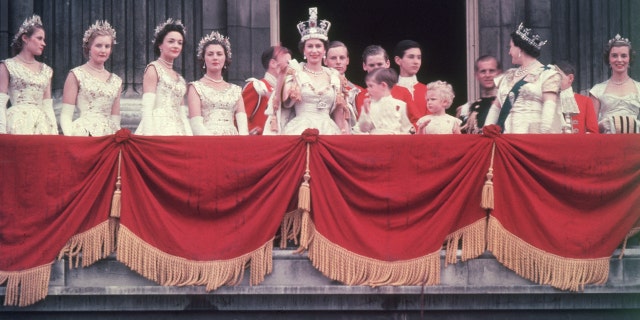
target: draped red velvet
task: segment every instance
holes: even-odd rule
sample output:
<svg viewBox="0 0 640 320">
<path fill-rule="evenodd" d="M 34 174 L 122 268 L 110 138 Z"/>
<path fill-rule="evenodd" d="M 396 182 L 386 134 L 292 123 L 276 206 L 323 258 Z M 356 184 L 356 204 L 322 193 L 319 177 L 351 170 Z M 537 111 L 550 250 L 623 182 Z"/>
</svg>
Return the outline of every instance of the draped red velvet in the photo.
<svg viewBox="0 0 640 320">
<path fill-rule="evenodd" d="M 354 253 L 383 261 L 409 260 L 439 251 L 446 236 L 455 231 L 485 218 L 486 214 L 480 207 L 480 192 L 489 164 L 492 140 L 481 136 L 432 136 L 422 135 L 418 136 L 368 136 L 322 137 L 318 143 L 311 146 L 311 188 L 312 218 L 318 232 L 329 240 Z"/>
<path fill-rule="evenodd" d="M 34 285 L 41 291 L 22 301 L 13 300 L 19 291 L 11 278 L 47 266 L 62 252 L 73 256 L 91 249 L 90 262 L 105 256 L 111 250 L 104 238 L 108 219 L 118 170 L 118 153 L 122 151 L 121 172 L 120 225 L 117 257 L 145 276 L 164 284 L 174 283 L 155 274 L 168 274 L 174 263 L 234 261 L 236 270 L 212 282 L 177 280 L 177 284 L 204 284 L 210 289 L 235 282 L 247 263 L 259 258 L 262 276 L 270 271 L 270 250 L 257 251 L 268 247 L 302 181 L 309 142 L 311 220 L 318 237 L 309 239 L 311 246 L 321 238 L 344 253 L 382 262 L 438 260 L 428 268 L 439 271 L 439 252 L 445 239 L 455 242 L 450 249 L 457 249 L 457 241 L 471 235 L 462 231 L 475 230 L 474 241 L 480 241 L 480 250 L 466 257 L 471 258 L 484 251 L 486 211 L 480 207 L 487 172 L 492 162 L 492 148 L 495 142 L 493 193 L 495 199 L 485 242 L 502 263 L 531 280 L 573 290 L 587 283 L 600 283 L 608 272 L 608 258 L 640 216 L 640 140 L 637 135 L 527 135 L 331 136 L 225 137 L 134 137 L 124 129 L 113 136 L 98 138 L 0 135 L 0 283 L 8 281 L 6 304 L 27 305 L 46 296 L 46 280 L 42 283 L 22 283 L 21 295 Z M 567 264 L 566 274 L 579 269 L 584 274 L 564 285 L 543 277 L 553 278 L 564 265 L 548 265 L 554 259 L 583 262 L 583 266 Z M 386 282 L 382 279 L 392 264 L 378 268 L 379 283 L 404 284 L 401 276 Z M 198 265 L 184 274 L 218 269 L 215 264 Z M 521 270 L 517 261 L 531 261 L 525 269 L 546 269 L 533 275 Z M 154 258 L 168 256 L 164 264 L 156 264 Z M 426 279 L 413 275 L 411 285 Z M 528 255 L 529 260 L 513 257 L 522 253 Z M 324 252 L 315 250 L 313 257 L 318 258 Z M 181 276 L 181 270 L 170 271 Z"/>
<path fill-rule="evenodd" d="M 97 138 L 73 138 L 58 136 L 30 136 L 0 135 L 0 271 L 20 271 L 52 263 L 72 236 L 85 232 L 108 220 L 112 194 L 114 189 L 116 164 L 118 149 L 112 136 Z"/>
<path fill-rule="evenodd" d="M 186 259 L 199 261 L 231 259 L 255 250 L 274 237 L 289 203 L 300 183 L 303 171 L 305 147 L 299 136 L 287 137 L 138 137 L 124 144 L 123 155 L 121 224 L 147 243 L 165 253 Z"/>
<path fill-rule="evenodd" d="M 495 163 L 495 207 L 491 214 L 509 231 L 525 242 L 548 253 L 567 258 L 585 259 L 609 257 L 633 225 L 640 217 L 640 137 L 635 135 L 504 135 L 496 140 L 497 145 Z"/>
</svg>

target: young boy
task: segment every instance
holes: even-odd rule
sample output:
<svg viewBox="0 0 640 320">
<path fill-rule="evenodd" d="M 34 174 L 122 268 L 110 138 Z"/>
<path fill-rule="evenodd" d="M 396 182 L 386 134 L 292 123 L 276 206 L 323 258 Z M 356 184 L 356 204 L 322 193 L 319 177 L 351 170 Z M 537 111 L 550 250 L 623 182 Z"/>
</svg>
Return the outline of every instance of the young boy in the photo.
<svg viewBox="0 0 640 320">
<path fill-rule="evenodd" d="M 419 134 L 460 134 L 460 128 L 461 120 L 449 115 L 445 112 L 451 105 L 455 96 L 451 85 L 443 81 L 436 81 L 428 84 L 426 97 L 428 110 L 431 114 L 425 116 L 419 119 L 416 124 L 417 125 Z"/>
<path fill-rule="evenodd" d="M 359 119 L 357 124 L 361 133 L 378 134 L 411 134 L 413 127 L 407 115 L 407 106 L 405 102 L 392 97 L 391 90 L 397 81 L 398 75 L 393 69 L 385 68 L 379 68 L 373 70 L 367 74 L 365 79 L 369 97 L 364 101 Z"/>
</svg>

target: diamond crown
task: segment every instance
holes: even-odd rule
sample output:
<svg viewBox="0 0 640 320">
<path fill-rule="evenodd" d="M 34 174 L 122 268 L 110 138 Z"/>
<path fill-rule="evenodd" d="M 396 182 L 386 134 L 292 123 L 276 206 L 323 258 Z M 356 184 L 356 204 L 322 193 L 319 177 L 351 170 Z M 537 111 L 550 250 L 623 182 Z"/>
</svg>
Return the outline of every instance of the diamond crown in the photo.
<svg viewBox="0 0 640 320">
<path fill-rule="evenodd" d="M 43 25 L 40 16 L 34 14 L 30 17 L 25 19 L 21 26 L 20 26 L 18 31 L 15 35 L 13 40 L 14 42 L 18 40 L 22 35 L 26 33 L 32 28 L 38 26 L 38 27 L 42 27 Z"/>
<path fill-rule="evenodd" d="M 328 32 L 331 26 L 330 22 L 326 20 L 320 20 L 318 23 L 317 14 L 317 7 L 313 7 L 309 9 L 309 20 L 298 23 L 297 26 L 299 32 L 301 36 L 301 42 L 305 41 L 312 38 L 321 40 L 328 41 Z"/>
<path fill-rule="evenodd" d="M 544 46 L 547 42 L 547 40 L 542 40 L 540 36 L 536 34 L 533 34 L 531 29 L 529 28 L 525 28 L 522 22 L 519 25 L 517 31 L 516 29 L 516 34 L 521 37 L 521 39 L 537 49 L 540 50 L 542 46 Z"/>
</svg>

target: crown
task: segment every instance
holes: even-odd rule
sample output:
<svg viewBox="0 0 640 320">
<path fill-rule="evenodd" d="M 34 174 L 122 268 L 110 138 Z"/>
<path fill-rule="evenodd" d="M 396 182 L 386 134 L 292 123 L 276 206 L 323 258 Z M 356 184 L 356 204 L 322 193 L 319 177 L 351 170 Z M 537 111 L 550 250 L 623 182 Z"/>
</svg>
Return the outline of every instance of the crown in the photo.
<svg viewBox="0 0 640 320">
<path fill-rule="evenodd" d="M 18 31 L 14 37 L 13 42 L 17 41 L 22 35 L 28 32 L 34 27 L 39 26 L 37 27 L 42 27 L 42 22 L 40 16 L 34 14 L 30 17 L 25 19 Z"/>
<path fill-rule="evenodd" d="M 523 40 L 532 46 L 539 50 L 547 43 L 547 40 L 542 40 L 539 35 L 535 34 L 532 33 L 530 28 L 525 28 L 522 22 L 519 25 L 517 31 L 516 29 L 516 34 Z"/>
<path fill-rule="evenodd" d="M 165 22 L 161 23 L 155 28 L 154 32 L 154 36 L 152 40 L 152 43 L 154 43 L 158 36 L 161 31 L 168 25 L 175 25 L 180 26 L 185 34 L 186 34 L 186 27 L 182 24 L 181 20 L 177 19 L 170 18 L 165 21 Z"/>
<path fill-rule="evenodd" d="M 203 54 L 204 47 L 207 43 L 212 42 L 218 43 L 223 46 L 228 56 L 226 58 L 227 60 L 231 60 L 231 47 L 229 39 L 216 31 L 212 31 L 212 32 L 201 39 L 198 45 L 196 54 L 198 59 L 203 60 L 204 58 L 204 52 Z"/>
<path fill-rule="evenodd" d="M 331 26 L 330 22 L 326 20 L 321 20 L 318 24 L 317 17 L 317 7 L 309 8 L 309 20 L 298 23 L 297 26 L 299 32 L 301 36 L 301 40 L 302 42 L 313 38 L 328 41 L 328 32 Z"/>
<path fill-rule="evenodd" d="M 98 20 L 88 28 L 85 32 L 83 38 L 83 47 L 88 47 L 90 39 L 93 34 L 97 32 L 102 32 L 106 35 L 108 35 L 112 38 L 113 44 L 116 44 L 116 32 L 110 24 L 105 20 Z"/>
<path fill-rule="evenodd" d="M 616 34 L 616 36 L 608 41 L 608 46 L 609 48 L 616 43 L 620 43 L 627 46 L 631 46 L 631 41 L 630 43 L 629 39 L 621 37 L 619 34 Z"/>
</svg>

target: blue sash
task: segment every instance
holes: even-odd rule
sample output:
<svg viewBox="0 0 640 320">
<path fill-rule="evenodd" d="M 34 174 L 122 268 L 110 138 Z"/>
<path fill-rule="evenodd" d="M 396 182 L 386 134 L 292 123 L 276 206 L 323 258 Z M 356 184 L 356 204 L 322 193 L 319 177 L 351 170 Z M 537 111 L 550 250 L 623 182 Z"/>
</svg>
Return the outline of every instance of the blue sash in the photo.
<svg viewBox="0 0 640 320">
<path fill-rule="evenodd" d="M 509 113 L 512 108 L 513 104 L 519 96 L 519 91 L 522 86 L 527 83 L 525 80 L 526 76 L 514 85 L 509 93 L 508 92 L 507 98 L 500 111 L 498 120 L 497 125 L 501 127 L 501 132 L 504 132 L 504 124 Z"/>
</svg>

